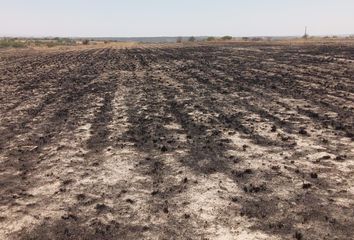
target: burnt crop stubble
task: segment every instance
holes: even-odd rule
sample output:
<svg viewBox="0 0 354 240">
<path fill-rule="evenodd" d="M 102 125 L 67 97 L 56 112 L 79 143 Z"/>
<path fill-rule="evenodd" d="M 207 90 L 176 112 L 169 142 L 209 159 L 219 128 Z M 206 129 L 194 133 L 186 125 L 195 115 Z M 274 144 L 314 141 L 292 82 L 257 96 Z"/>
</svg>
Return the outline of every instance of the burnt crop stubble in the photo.
<svg viewBox="0 0 354 240">
<path fill-rule="evenodd" d="M 273 44 L 251 43 L 194 43 L 184 46 L 144 45 L 128 48 L 99 47 L 59 50 L 17 50 L 0 52 L 0 210 L 0 239 L 222 239 L 344 239 L 352 239 L 354 231 L 354 43 Z"/>
</svg>

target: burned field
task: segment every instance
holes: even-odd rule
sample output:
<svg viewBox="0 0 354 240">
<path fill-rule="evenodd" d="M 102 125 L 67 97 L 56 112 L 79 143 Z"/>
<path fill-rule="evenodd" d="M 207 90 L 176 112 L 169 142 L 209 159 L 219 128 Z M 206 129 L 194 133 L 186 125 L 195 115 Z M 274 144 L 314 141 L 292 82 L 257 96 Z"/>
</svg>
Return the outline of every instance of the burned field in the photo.
<svg viewBox="0 0 354 240">
<path fill-rule="evenodd" d="M 237 44 L 197 45 L 163 47 L 109 48 L 77 49 L 61 51 L 21 50 L 0 52 L 0 239 L 353 239 L 354 230 L 354 44 L 269 45 L 255 44 Z"/>
</svg>

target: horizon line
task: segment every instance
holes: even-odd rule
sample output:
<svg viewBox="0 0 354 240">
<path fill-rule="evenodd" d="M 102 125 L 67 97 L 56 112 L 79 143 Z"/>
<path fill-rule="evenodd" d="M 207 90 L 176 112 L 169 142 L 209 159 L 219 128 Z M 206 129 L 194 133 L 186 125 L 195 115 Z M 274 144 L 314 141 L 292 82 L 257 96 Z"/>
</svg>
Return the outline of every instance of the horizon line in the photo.
<svg viewBox="0 0 354 240">
<path fill-rule="evenodd" d="M 167 35 L 145 36 L 89 36 L 75 36 L 53 35 L 41 35 L 43 36 L 37 35 L 29 36 L 13 34 L 0 34 L 1 39 L 2 38 L 74 38 L 88 39 L 93 38 L 176 38 L 180 37 L 184 38 L 193 37 L 201 38 L 212 37 L 217 37 L 230 36 L 234 38 L 255 37 L 301 37 L 304 35 L 239 35 L 235 36 L 230 34 L 231 35 L 225 34 L 227 35 Z M 354 35 L 354 33 L 348 33 L 336 34 L 330 33 L 328 34 L 319 34 L 315 35 L 307 34 L 311 37 L 315 37 L 336 36 L 340 36 L 345 37 Z"/>
</svg>

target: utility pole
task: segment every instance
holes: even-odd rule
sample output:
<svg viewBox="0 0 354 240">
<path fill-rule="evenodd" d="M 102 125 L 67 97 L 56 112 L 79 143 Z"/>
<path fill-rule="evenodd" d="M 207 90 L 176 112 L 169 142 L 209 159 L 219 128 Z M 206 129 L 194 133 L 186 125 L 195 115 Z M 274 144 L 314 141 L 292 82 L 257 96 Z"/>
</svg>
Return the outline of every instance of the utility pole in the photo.
<svg viewBox="0 0 354 240">
<path fill-rule="evenodd" d="M 307 25 L 305 28 L 305 33 L 303 37 L 305 39 L 309 38 L 308 37 L 307 30 Z"/>
</svg>

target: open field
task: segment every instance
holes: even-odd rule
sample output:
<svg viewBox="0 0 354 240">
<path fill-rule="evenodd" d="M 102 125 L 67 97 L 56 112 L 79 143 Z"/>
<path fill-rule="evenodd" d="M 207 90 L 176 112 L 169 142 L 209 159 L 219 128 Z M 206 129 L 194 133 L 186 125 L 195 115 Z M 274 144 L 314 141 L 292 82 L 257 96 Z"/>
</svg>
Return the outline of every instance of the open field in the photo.
<svg viewBox="0 0 354 240">
<path fill-rule="evenodd" d="M 178 45 L 141 45 L 134 47 L 107 47 L 71 48 L 64 50 L 0 50 L 0 239 L 250 239 L 353 239 L 354 233 L 354 43 L 311 43 L 286 44 L 232 43 Z"/>
</svg>

